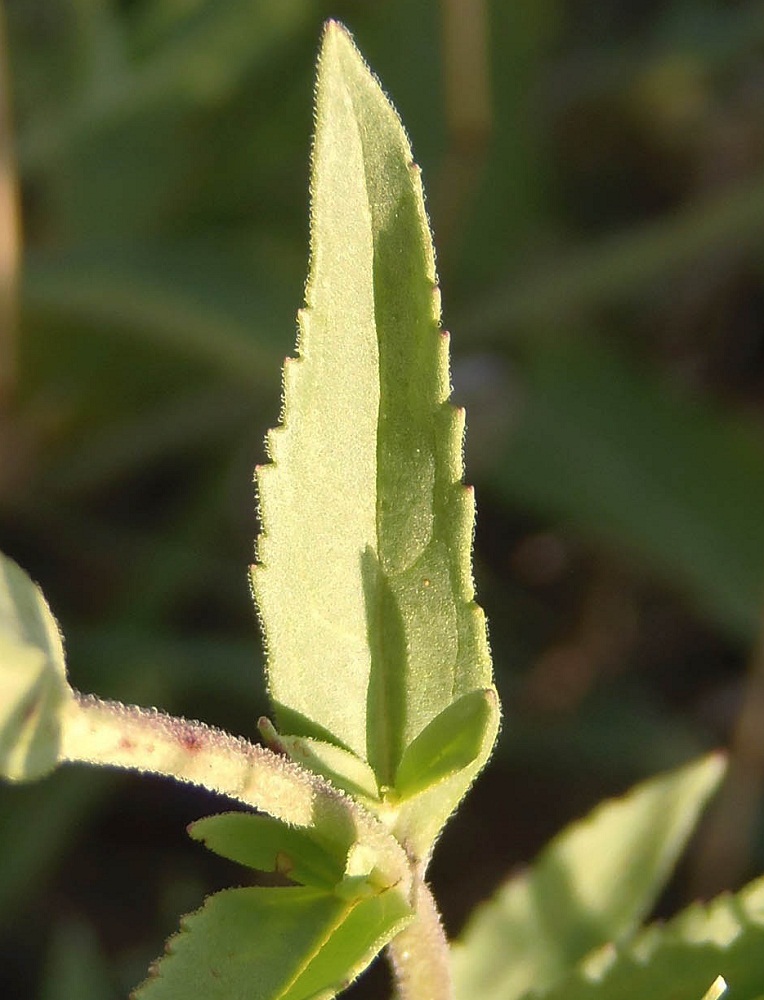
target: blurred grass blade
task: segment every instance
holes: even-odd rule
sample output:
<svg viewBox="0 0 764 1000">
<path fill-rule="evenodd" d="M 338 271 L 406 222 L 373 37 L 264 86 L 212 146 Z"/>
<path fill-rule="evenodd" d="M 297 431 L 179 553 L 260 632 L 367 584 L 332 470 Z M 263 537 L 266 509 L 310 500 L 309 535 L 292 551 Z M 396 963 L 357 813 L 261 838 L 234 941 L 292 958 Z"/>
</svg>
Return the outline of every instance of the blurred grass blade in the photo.
<svg viewBox="0 0 764 1000">
<path fill-rule="evenodd" d="M 109 971 L 108 965 L 102 953 L 93 927 L 78 921 L 60 922 L 55 929 L 39 1000 L 116 1000 L 118 994 Z"/>
<path fill-rule="evenodd" d="M 301 26 L 307 24 L 312 12 L 312 0 L 281 0 L 277 5 L 263 0 L 208 0 L 177 26 L 177 30 L 145 58 L 112 77 L 110 87 L 101 87 L 99 75 L 92 76 L 91 87 L 77 93 L 62 107 L 36 121 L 19 136 L 19 156 L 24 169 L 39 169 L 99 125 L 181 100 L 192 105 L 218 104 L 231 96 L 246 73 L 270 60 Z"/>
<path fill-rule="evenodd" d="M 764 588 L 764 453 L 758 428 L 669 395 L 663 387 L 631 369 L 614 354 L 596 343 L 570 343 L 540 348 L 532 359 L 519 418 L 511 431 L 502 460 L 493 473 L 493 482 L 505 498 L 571 523 L 589 533 L 635 553 L 691 596 L 731 634 L 752 639 L 757 633 Z"/>
<path fill-rule="evenodd" d="M 687 268 L 711 253 L 729 248 L 756 247 L 764 231 L 764 176 L 758 175 L 702 202 L 695 202 L 672 216 L 602 238 L 599 243 L 574 249 L 567 256 L 525 273 L 515 280 L 503 280 L 499 289 L 485 297 L 457 320 L 458 329 L 482 341 L 496 339 L 497 333 L 505 340 L 507 329 L 522 336 L 523 327 L 535 337 L 539 322 L 563 323 L 570 312 L 587 307 L 600 306 L 630 298 L 654 282 L 681 268 Z"/>
</svg>

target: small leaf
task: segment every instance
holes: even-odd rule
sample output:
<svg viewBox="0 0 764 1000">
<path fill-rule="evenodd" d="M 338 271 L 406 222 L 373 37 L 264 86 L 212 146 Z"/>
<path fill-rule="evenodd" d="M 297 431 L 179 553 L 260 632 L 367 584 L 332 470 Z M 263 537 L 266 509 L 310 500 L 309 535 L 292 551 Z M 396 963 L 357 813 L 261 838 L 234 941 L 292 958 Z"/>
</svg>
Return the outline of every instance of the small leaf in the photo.
<svg viewBox="0 0 764 1000">
<path fill-rule="evenodd" d="M 166 955 L 153 966 L 148 979 L 134 994 L 134 1000 L 186 1000 L 195 996 L 207 1000 L 306 1000 L 318 993 L 330 997 L 359 972 L 409 917 L 408 906 L 395 889 L 361 902 L 349 902 L 317 888 L 296 887 L 292 888 L 245 888 L 228 890 L 209 897 L 202 909 L 182 920 L 182 931 L 168 942 Z"/>
<path fill-rule="evenodd" d="M 271 817 L 241 812 L 233 812 L 211 816 L 193 823 L 187 828 L 190 836 L 218 855 L 251 868 L 262 871 L 276 871 L 301 884 L 331 890 L 343 879 L 347 851 L 337 850 L 337 845 L 325 846 L 319 843 L 315 830 L 291 827 Z"/>
<path fill-rule="evenodd" d="M 653 904 L 706 803 L 722 777 L 725 765 L 720 755 L 714 755 L 639 785 L 623 798 L 604 803 L 583 820 L 565 829 L 542 853 L 529 871 L 509 880 L 492 899 L 475 913 L 459 943 L 453 947 L 453 964 L 457 996 L 466 1000 L 515 1000 L 531 990 L 547 990 L 596 947 L 629 936 Z"/>
<path fill-rule="evenodd" d="M 465 768 L 476 760 L 483 745 L 493 705 L 496 701 L 495 691 L 490 689 L 486 691 L 475 691 L 461 697 L 433 719 L 412 742 L 405 751 L 396 775 L 395 788 L 398 795 L 403 798 L 413 795 L 437 783 L 452 774 Z"/>
<path fill-rule="evenodd" d="M 327 779 L 336 787 L 358 798 L 369 800 L 379 800 L 379 791 L 374 773 L 367 763 L 350 751 L 331 743 L 308 737 L 297 737 L 278 733 L 268 719 L 261 718 L 258 724 L 262 737 L 268 745 L 286 755 L 292 760 L 311 771 Z"/>
<path fill-rule="evenodd" d="M 441 829 L 488 758 L 497 736 L 500 722 L 499 702 L 495 690 L 480 693 L 489 696 L 486 701 L 488 711 L 482 733 L 482 747 L 472 763 L 395 805 L 395 819 L 388 821 L 395 836 L 405 847 L 410 856 L 422 859 L 427 858 Z"/>
<path fill-rule="evenodd" d="M 14 562 L 0 554 L 0 776 L 17 781 L 36 779 L 52 770 L 58 762 L 63 716 L 71 701 L 72 693 L 67 681 L 63 647 L 58 627 L 40 590 Z"/>
<path fill-rule="evenodd" d="M 492 686 L 491 669 L 483 613 L 475 602 L 470 560 L 474 506 L 472 492 L 461 483 L 463 416 L 449 405 L 448 337 L 440 331 L 434 258 L 418 169 L 398 116 L 341 25 L 327 25 L 319 62 L 312 182 L 311 259 L 305 310 L 301 313 L 298 357 L 285 363 L 283 425 L 268 436 L 270 463 L 257 471 L 262 529 L 252 581 L 266 636 L 269 684 L 282 730 L 337 744 L 370 764 L 380 785 L 391 786 L 405 749 L 443 711 L 465 694 Z M 461 783 L 454 782 L 437 818 L 441 826 L 476 772 L 478 764 Z M 482 747 L 480 764 L 491 749 Z"/>
</svg>

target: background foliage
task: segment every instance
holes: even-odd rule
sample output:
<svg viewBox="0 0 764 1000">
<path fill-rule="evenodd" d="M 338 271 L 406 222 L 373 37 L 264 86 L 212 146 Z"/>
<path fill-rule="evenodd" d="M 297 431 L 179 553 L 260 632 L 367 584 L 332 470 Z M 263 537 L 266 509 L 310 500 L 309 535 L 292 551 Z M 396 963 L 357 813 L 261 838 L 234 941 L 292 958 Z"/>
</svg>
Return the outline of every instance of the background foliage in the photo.
<svg viewBox="0 0 764 1000">
<path fill-rule="evenodd" d="M 758 632 L 764 585 L 764 274 L 764 8 L 760 2 L 540 0 L 532 5 L 498 0 L 121 0 L 7 0 L 4 66 L 10 77 L 24 228 L 24 255 L 17 328 L 5 300 L 0 347 L 0 546 L 41 582 L 66 632 L 71 679 L 78 688 L 199 717 L 252 737 L 265 704 L 255 624 L 245 577 L 255 534 L 251 474 L 278 411 L 280 361 L 292 348 L 307 258 L 307 186 L 313 65 L 321 21 L 343 18 L 384 81 L 410 132 L 429 195 L 454 358 L 456 398 L 468 406 L 468 476 L 478 490 L 477 566 L 507 718 L 495 759 L 442 842 L 432 874 L 450 932 L 513 865 L 530 857 L 563 822 L 630 781 L 732 739 L 740 762 L 726 796 L 735 829 L 710 827 L 670 891 L 672 905 L 728 885 L 764 869 L 764 841 L 758 815 L 764 717 Z M 216 805 L 199 793 L 138 779 L 72 771 L 27 788 L 0 788 L 0 995 L 47 1000 L 120 998 L 137 982 L 184 910 L 241 875 L 185 838 L 184 825 Z M 487 52 L 472 42 L 481 13 L 487 18 Z"/>
</svg>

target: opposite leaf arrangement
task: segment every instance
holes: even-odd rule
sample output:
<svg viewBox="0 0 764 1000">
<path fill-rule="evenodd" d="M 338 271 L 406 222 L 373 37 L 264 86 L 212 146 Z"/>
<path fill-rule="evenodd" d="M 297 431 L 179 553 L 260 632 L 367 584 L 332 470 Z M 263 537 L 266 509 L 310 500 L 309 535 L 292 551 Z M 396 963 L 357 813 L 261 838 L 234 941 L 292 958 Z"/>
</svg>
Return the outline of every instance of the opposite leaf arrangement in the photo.
<svg viewBox="0 0 764 1000">
<path fill-rule="evenodd" d="M 736 897 L 691 909 L 664 927 L 637 933 L 724 769 L 716 755 L 646 784 L 561 834 L 529 871 L 510 880 L 476 915 L 459 943 L 449 950 L 424 874 L 437 836 L 490 754 L 500 725 L 483 615 L 474 600 L 470 557 L 474 511 L 472 491 L 462 483 L 463 414 L 449 404 L 448 336 L 440 330 L 434 258 L 419 174 L 400 120 L 343 27 L 327 24 L 319 60 L 312 181 L 311 262 L 296 357 L 285 362 L 283 424 L 268 436 L 269 463 L 256 471 L 261 521 L 253 586 L 267 648 L 268 680 L 276 724 L 260 719 L 261 746 L 192 722 L 80 695 L 68 685 L 59 630 L 38 588 L 7 558 L 0 563 L 0 773 L 11 781 L 33 780 L 66 761 L 130 768 L 201 785 L 252 808 L 201 819 L 188 832 L 212 851 L 252 869 L 280 872 L 290 886 L 234 888 L 218 893 L 189 917 L 133 996 L 137 1000 L 321 1000 L 337 995 L 387 944 L 398 996 L 404 1000 L 558 998 L 716 998 L 726 977 L 740 1000 L 764 997 L 764 883 L 755 883 Z"/>
</svg>

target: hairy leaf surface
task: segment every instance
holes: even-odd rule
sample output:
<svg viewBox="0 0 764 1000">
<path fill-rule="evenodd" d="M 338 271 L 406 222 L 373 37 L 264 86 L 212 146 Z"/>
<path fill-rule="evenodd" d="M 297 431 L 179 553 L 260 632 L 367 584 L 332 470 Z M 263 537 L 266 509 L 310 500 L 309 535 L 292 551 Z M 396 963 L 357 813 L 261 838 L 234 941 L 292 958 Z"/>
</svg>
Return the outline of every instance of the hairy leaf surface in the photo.
<svg viewBox="0 0 764 1000">
<path fill-rule="evenodd" d="M 603 803 L 585 819 L 569 827 L 553 840 L 527 872 L 509 880 L 493 899 L 476 912 L 459 943 L 453 949 L 457 996 L 466 1000 L 514 1000 L 532 989 L 540 991 L 552 986 L 592 950 L 608 942 L 616 942 L 633 932 L 654 902 L 724 770 L 723 758 L 715 755 L 639 785 L 624 798 Z M 720 969 L 715 970 L 702 986 L 700 996 Z"/>
<path fill-rule="evenodd" d="M 331 890 L 343 877 L 347 853 L 337 849 L 337 844 L 321 844 L 317 832 L 312 828 L 291 827 L 271 817 L 241 812 L 234 812 L 214 815 L 192 823 L 188 830 L 191 837 L 205 844 L 207 848 L 228 859 L 260 871 L 273 872 L 277 871 L 298 883 Z"/>
<path fill-rule="evenodd" d="M 332 743 L 308 737 L 299 737 L 279 734 L 268 718 L 260 718 L 258 726 L 266 744 L 309 770 L 326 778 L 336 787 L 363 801 L 374 801 L 379 799 L 379 790 L 374 772 L 368 764 L 352 752 Z"/>
<path fill-rule="evenodd" d="M 285 364 L 283 424 L 268 436 L 269 463 L 257 475 L 262 527 L 252 579 L 266 638 L 270 690 L 282 731 L 336 743 L 370 764 L 381 786 L 391 786 L 405 749 L 439 713 L 467 693 L 492 686 L 483 613 L 473 600 L 470 553 L 474 509 L 472 492 L 461 483 L 463 416 L 449 404 L 448 337 L 440 331 L 434 258 L 418 170 L 400 120 L 343 28 L 328 25 L 319 62 L 312 183 L 311 263 L 296 357 Z M 444 820 L 475 773 L 474 767 L 440 810 Z M 489 752 L 496 726 L 486 726 L 481 763 Z"/>
<path fill-rule="evenodd" d="M 209 1000 L 308 1000 L 318 994 L 330 997 L 363 969 L 385 943 L 409 918 L 410 910 L 396 889 L 362 900 L 347 901 L 321 889 L 309 887 L 288 888 L 245 888 L 222 891 L 210 897 L 202 909 L 183 919 L 181 932 L 168 942 L 166 955 L 155 964 L 147 981 L 134 993 L 134 1000 L 188 1000 L 191 996 Z"/>
</svg>

